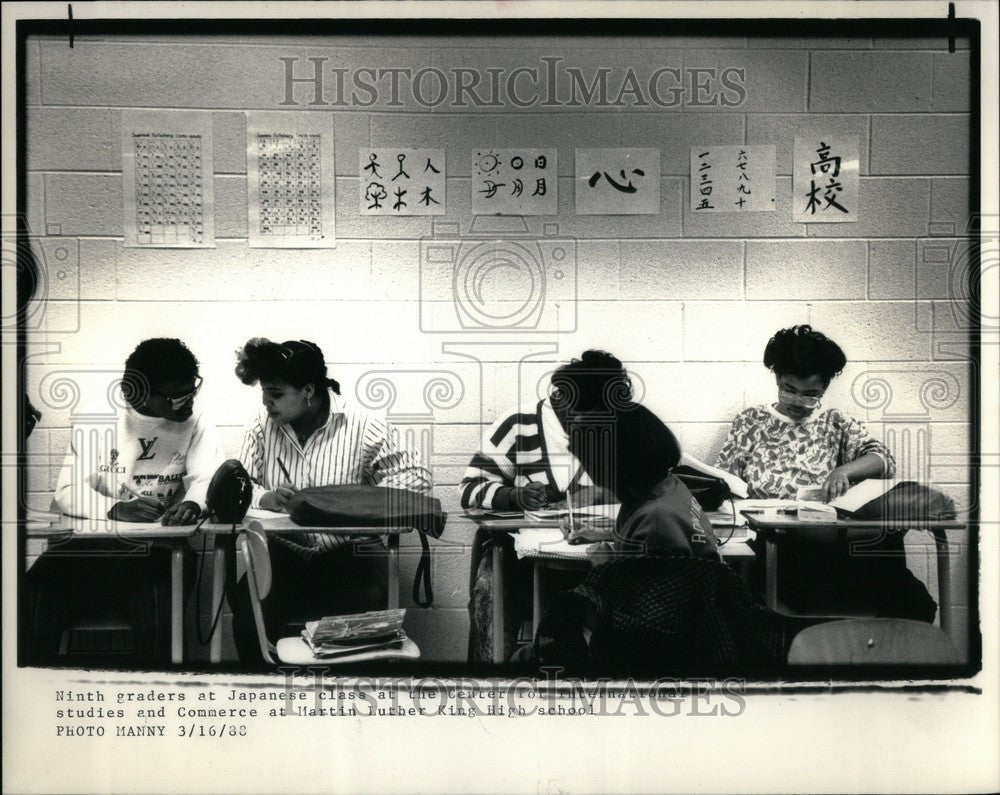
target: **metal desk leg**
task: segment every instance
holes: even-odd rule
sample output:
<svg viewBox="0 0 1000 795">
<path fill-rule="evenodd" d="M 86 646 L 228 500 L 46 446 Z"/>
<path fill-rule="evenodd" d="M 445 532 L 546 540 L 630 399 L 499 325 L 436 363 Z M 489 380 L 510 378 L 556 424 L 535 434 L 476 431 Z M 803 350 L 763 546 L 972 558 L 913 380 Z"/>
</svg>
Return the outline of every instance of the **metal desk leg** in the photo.
<svg viewBox="0 0 1000 795">
<path fill-rule="evenodd" d="M 492 640 L 493 662 L 498 664 L 504 662 L 504 597 L 503 557 L 501 544 L 495 538 L 492 550 L 492 572 L 493 590 L 492 599 L 493 615 Z"/>
<path fill-rule="evenodd" d="M 945 530 L 934 530 L 933 533 L 936 545 L 937 559 L 938 594 L 940 627 L 943 632 L 950 634 L 951 615 L 950 554 Z"/>
<path fill-rule="evenodd" d="M 387 604 L 388 609 L 398 609 L 400 600 L 399 591 L 400 572 L 399 567 L 399 534 L 389 534 L 387 546 L 389 558 L 388 563 L 388 581 Z"/>
<path fill-rule="evenodd" d="M 769 536 L 765 538 L 765 601 L 767 606 L 773 610 L 777 608 L 777 546 L 773 538 Z"/>
<path fill-rule="evenodd" d="M 171 661 L 175 664 L 183 664 L 183 545 L 185 541 L 177 540 L 172 544 L 171 567 Z"/>
<path fill-rule="evenodd" d="M 211 612 L 210 619 L 214 619 L 216 610 L 220 609 L 224 597 L 225 562 L 226 550 L 218 535 L 216 535 L 214 541 L 212 593 Z M 222 623 L 221 618 L 212 631 L 210 643 L 210 662 L 214 664 L 222 663 Z"/>
<path fill-rule="evenodd" d="M 532 639 L 536 636 L 540 624 L 543 605 L 542 606 L 543 583 L 543 567 L 540 561 L 536 557 L 533 561 L 533 609 L 532 632 Z"/>
</svg>

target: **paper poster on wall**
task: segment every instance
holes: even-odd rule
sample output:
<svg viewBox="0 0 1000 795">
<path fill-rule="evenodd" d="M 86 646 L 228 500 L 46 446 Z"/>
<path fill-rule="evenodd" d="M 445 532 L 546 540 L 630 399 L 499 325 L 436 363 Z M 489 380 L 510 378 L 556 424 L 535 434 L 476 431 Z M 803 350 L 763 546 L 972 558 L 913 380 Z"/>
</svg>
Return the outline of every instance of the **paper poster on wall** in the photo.
<svg viewBox="0 0 1000 795">
<path fill-rule="evenodd" d="M 335 223 L 335 186 L 333 118 L 328 113 L 301 113 L 273 111 L 246 113 L 247 149 L 249 246 L 253 248 L 332 248 L 336 246 Z"/>
<path fill-rule="evenodd" d="M 359 170 L 360 214 L 382 216 L 388 215 L 409 216 L 444 215 L 446 211 L 446 172 L 445 149 L 361 148 Z"/>
<path fill-rule="evenodd" d="M 215 246 L 212 150 L 212 119 L 210 113 L 201 111 L 145 110 L 121 112 L 123 166 L 124 246 L 131 247 L 209 248 Z"/>
<path fill-rule="evenodd" d="M 734 146 L 711 146 L 691 147 L 691 184 L 690 209 L 693 214 L 755 212 L 775 210 L 775 189 L 776 149 L 775 145 L 755 146 L 738 145 Z"/>
<path fill-rule="evenodd" d="M 660 150 L 656 148 L 605 148 L 585 149 L 577 148 L 576 152 L 575 177 L 576 214 L 632 215 L 637 214 L 658 214 L 660 210 Z"/>
<path fill-rule="evenodd" d="M 472 186 L 472 215 L 555 215 L 558 211 L 557 149 L 509 148 L 483 148 L 473 150 L 471 164 Z"/>
<path fill-rule="evenodd" d="M 858 220 L 859 204 L 859 136 L 815 136 L 806 138 L 795 137 L 794 146 L 793 197 L 792 204 L 794 222 L 833 223 L 854 222 Z"/>
</svg>

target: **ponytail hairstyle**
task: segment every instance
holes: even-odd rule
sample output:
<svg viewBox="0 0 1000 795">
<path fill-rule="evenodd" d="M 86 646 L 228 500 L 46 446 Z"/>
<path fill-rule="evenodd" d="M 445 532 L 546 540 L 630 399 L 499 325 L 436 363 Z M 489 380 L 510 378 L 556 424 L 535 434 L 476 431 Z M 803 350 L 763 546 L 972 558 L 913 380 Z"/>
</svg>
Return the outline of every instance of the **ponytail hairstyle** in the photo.
<svg viewBox="0 0 1000 795">
<path fill-rule="evenodd" d="M 314 343 L 306 340 L 288 341 L 279 344 L 264 338 L 251 338 L 237 353 L 237 364 L 234 372 L 243 384 L 253 385 L 261 381 L 284 383 L 300 389 L 311 383 L 319 393 L 329 388 L 339 395 L 341 385 L 335 380 L 327 377 L 327 370 L 322 350 Z"/>
</svg>

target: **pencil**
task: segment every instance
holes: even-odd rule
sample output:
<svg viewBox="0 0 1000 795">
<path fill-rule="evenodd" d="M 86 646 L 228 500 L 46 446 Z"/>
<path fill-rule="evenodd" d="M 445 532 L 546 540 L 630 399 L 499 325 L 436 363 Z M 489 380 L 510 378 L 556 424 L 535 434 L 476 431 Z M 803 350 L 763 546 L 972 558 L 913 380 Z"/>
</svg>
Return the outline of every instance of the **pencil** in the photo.
<svg viewBox="0 0 1000 795">
<path fill-rule="evenodd" d="M 290 483 L 292 482 L 291 477 L 281 458 L 277 456 L 277 462 L 282 473 L 287 482 Z"/>
<path fill-rule="evenodd" d="M 575 533 L 574 518 L 573 513 L 571 492 L 567 491 L 566 499 L 568 514 L 570 533 L 571 537 Z"/>
</svg>

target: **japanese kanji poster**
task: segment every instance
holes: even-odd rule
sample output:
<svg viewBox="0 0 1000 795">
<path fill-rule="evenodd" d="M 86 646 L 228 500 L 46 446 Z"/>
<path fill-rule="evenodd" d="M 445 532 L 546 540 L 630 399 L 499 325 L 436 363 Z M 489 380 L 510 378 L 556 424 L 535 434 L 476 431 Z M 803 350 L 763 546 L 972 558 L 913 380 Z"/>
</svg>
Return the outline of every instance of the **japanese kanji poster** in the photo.
<svg viewBox="0 0 1000 795">
<path fill-rule="evenodd" d="M 735 146 L 701 146 L 691 148 L 691 174 L 690 209 L 692 213 L 727 213 L 773 211 L 775 207 L 775 184 L 776 150 L 775 145 L 755 146 L 739 145 Z"/>
<path fill-rule="evenodd" d="M 334 132 L 332 116 L 324 113 L 252 112 L 246 114 L 249 246 L 253 248 L 332 248 L 336 245 L 335 214 Z"/>
<path fill-rule="evenodd" d="M 503 149 L 483 148 L 472 151 L 471 174 L 472 178 L 472 215 L 554 215 L 558 212 L 557 149 L 511 148 Z"/>
<path fill-rule="evenodd" d="M 855 222 L 858 218 L 859 206 L 859 137 L 814 136 L 807 138 L 795 137 L 792 208 L 794 222 L 821 223 Z"/>
<path fill-rule="evenodd" d="M 605 215 L 659 214 L 660 209 L 660 150 L 656 148 L 603 148 L 587 149 L 577 148 L 576 153 L 575 175 L 576 189 L 576 214 Z"/>
<path fill-rule="evenodd" d="M 360 215 L 398 215 L 403 216 L 444 215 L 446 211 L 446 166 L 444 149 L 361 148 L 359 169 Z"/>
<path fill-rule="evenodd" d="M 211 248 L 215 246 L 212 150 L 212 115 L 203 111 L 145 110 L 139 111 L 125 110 L 121 116 L 123 171 L 124 242 L 125 247 Z"/>
</svg>

